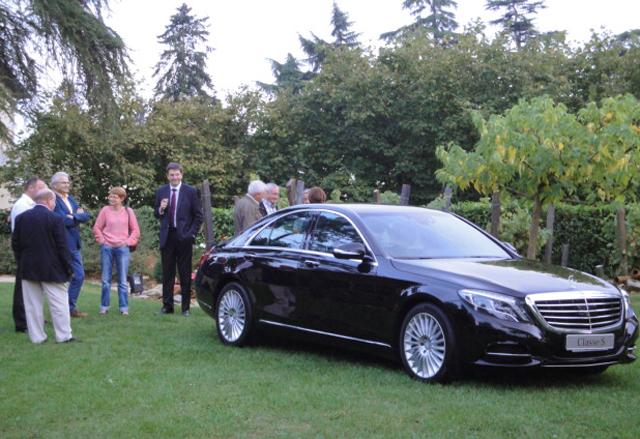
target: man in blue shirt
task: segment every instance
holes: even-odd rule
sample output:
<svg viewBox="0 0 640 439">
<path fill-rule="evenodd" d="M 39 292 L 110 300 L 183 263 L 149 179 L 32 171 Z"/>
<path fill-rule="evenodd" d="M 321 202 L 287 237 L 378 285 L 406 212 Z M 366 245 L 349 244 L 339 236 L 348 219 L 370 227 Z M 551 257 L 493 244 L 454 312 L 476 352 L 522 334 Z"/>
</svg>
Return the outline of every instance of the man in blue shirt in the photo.
<svg viewBox="0 0 640 439">
<path fill-rule="evenodd" d="M 77 309 L 77 302 L 84 279 L 84 271 L 81 250 L 81 242 L 79 230 L 79 225 L 88 221 L 92 217 L 84 209 L 80 207 L 70 192 L 71 183 L 68 174 L 64 172 L 56 172 L 51 179 L 51 186 L 56 194 L 55 213 L 63 217 L 66 231 L 67 242 L 71 253 L 71 263 L 73 274 L 68 286 L 69 304 L 70 313 L 71 317 L 87 317 L 86 313 L 82 312 Z"/>
</svg>

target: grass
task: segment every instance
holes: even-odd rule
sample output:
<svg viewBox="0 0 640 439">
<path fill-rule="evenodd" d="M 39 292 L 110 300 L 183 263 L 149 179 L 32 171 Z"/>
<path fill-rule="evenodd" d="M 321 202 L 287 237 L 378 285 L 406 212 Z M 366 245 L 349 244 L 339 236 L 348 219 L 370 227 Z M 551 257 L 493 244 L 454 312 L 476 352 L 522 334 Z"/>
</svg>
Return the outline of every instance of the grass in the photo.
<svg viewBox="0 0 640 439">
<path fill-rule="evenodd" d="M 42 345 L 32 345 L 25 334 L 15 334 L 10 314 L 12 284 L 0 284 L 0 341 L 3 351 L 0 361 L 0 437 L 92 438 L 131 437 L 247 437 L 252 438 L 275 437 L 479 437 L 636 438 L 640 429 L 640 418 L 637 414 L 640 391 L 640 362 L 611 368 L 601 376 L 579 377 L 555 374 L 508 374 L 498 372 L 485 376 L 469 376 L 448 385 L 423 385 L 408 378 L 398 365 L 377 358 L 320 347 L 269 339 L 256 346 L 241 349 L 224 347 L 217 339 L 212 320 L 197 308 L 188 319 L 180 315 L 158 316 L 159 302 L 131 299 L 131 316 L 125 318 L 116 313 L 98 317 L 99 295 L 97 286 L 86 286 L 80 298 L 80 309 L 91 312 L 89 318 L 72 320 L 74 334 L 82 343 L 61 345 L 54 343 L 51 325 L 46 325 L 50 340 Z M 634 296 L 635 309 L 640 309 L 640 296 Z"/>
</svg>

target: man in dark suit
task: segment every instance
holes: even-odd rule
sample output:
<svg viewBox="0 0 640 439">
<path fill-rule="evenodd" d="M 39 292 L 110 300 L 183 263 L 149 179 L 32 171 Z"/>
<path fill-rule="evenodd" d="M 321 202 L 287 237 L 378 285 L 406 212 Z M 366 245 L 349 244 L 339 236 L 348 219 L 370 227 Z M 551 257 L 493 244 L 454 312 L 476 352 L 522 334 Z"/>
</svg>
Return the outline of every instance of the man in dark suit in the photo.
<svg viewBox="0 0 640 439">
<path fill-rule="evenodd" d="M 189 315 L 191 288 L 192 247 L 203 220 L 201 204 L 196 189 L 182 182 L 182 167 L 177 163 L 170 163 L 167 167 L 167 177 L 170 183 L 160 187 L 156 192 L 154 214 L 160 221 L 160 230 L 159 234 L 162 266 L 163 302 L 161 313 L 169 314 L 174 312 L 173 288 L 177 265 L 181 288 L 182 304 L 182 313 L 185 317 Z"/>
<path fill-rule="evenodd" d="M 45 295 L 48 300 L 57 343 L 75 340 L 72 335 L 68 303 L 67 284 L 72 272 L 71 257 L 65 234 L 65 226 L 62 218 L 51 211 L 55 208 L 56 198 L 54 192 L 49 189 L 42 189 L 33 197 L 36 205 L 16 218 L 14 232 L 12 236 L 12 248 L 18 260 L 19 274 L 22 284 L 28 335 L 33 343 L 43 343 L 47 338 L 44 328 L 43 306 Z"/>
<path fill-rule="evenodd" d="M 65 227 L 67 241 L 71 256 L 73 275 L 68 287 L 68 300 L 71 317 L 86 317 L 87 313 L 81 312 L 77 307 L 77 303 L 84 280 L 84 273 L 83 260 L 81 250 L 81 241 L 79 228 L 80 224 L 85 223 L 91 219 L 90 214 L 80 207 L 76 200 L 70 194 L 71 183 L 69 175 L 64 172 L 56 172 L 51 179 L 51 186 L 56 194 L 56 201 L 54 212 L 63 219 Z"/>
</svg>

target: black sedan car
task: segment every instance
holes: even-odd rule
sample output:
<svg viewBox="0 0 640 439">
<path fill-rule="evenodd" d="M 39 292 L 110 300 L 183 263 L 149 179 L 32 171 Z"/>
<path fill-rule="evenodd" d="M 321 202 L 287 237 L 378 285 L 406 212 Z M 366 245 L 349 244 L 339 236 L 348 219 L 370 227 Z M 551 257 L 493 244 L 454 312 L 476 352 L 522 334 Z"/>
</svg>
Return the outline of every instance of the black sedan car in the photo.
<svg viewBox="0 0 640 439">
<path fill-rule="evenodd" d="M 601 279 L 579 271 L 523 259 L 510 247 L 459 216 L 439 211 L 405 206 L 308 204 L 289 208 L 266 217 L 235 238 L 208 251 L 201 259 L 195 282 L 199 304 L 215 321 L 219 337 L 225 345 L 243 346 L 256 331 L 275 330 L 281 334 L 304 335 L 315 339 L 360 348 L 398 358 L 409 375 L 424 382 L 441 382 L 452 378 L 464 366 L 581 368 L 585 372 L 600 373 L 612 364 L 633 362 L 639 323 L 626 292 Z"/>
</svg>

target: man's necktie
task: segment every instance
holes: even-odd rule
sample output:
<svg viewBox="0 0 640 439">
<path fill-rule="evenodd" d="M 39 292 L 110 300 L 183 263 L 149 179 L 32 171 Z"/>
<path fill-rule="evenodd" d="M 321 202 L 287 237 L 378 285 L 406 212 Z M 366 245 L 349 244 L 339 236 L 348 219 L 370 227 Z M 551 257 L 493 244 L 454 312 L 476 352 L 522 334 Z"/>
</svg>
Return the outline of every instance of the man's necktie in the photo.
<svg viewBox="0 0 640 439">
<path fill-rule="evenodd" d="M 172 187 L 171 192 L 172 190 L 169 209 L 169 217 L 170 215 L 169 222 L 170 226 L 174 228 L 176 227 L 175 221 L 176 201 L 176 189 Z"/>
</svg>

